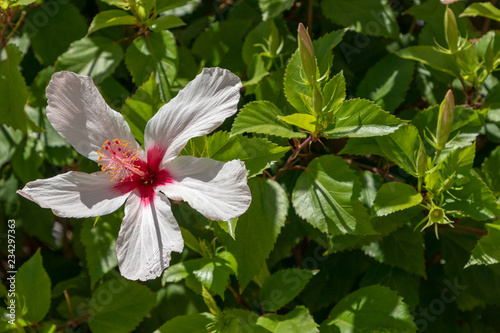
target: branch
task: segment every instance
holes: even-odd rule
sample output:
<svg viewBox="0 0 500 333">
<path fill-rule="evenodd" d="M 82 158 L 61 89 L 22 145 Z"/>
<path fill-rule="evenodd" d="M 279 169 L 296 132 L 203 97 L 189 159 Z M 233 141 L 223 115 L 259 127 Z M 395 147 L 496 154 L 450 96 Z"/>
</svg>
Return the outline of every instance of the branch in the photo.
<svg viewBox="0 0 500 333">
<path fill-rule="evenodd" d="M 403 181 L 392 175 L 385 170 L 378 167 L 371 166 L 361 163 L 349 158 L 348 159 L 347 157 L 346 162 L 350 164 L 358 167 L 362 169 L 368 170 L 376 174 L 379 174 L 385 178 L 390 179 L 388 180 L 399 182 L 403 182 Z"/>
<path fill-rule="evenodd" d="M 280 169 L 279 170 L 277 174 L 273 177 L 270 179 L 274 180 L 278 179 L 286 170 L 290 169 L 293 162 L 301 151 L 311 143 L 313 139 L 313 135 L 311 135 L 305 139 L 292 154 L 288 159 L 285 165 Z"/>
<path fill-rule="evenodd" d="M 479 235 L 484 236 L 488 234 L 488 231 L 486 230 L 478 229 L 470 227 L 454 224 L 454 228 L 458 230 L 462 230 Z"/>
<path fill-rule="evenodd" d="M 234 288 L 229 284 L 228 283 L 228 288 L 232 293 L 234 297 L 237 301 L 237 302 L 243 306 L 247 309 L 251 311 L 253 311 L 246 303 L 242 298 L 240 294 L 234 290 Z"/>
</svg>

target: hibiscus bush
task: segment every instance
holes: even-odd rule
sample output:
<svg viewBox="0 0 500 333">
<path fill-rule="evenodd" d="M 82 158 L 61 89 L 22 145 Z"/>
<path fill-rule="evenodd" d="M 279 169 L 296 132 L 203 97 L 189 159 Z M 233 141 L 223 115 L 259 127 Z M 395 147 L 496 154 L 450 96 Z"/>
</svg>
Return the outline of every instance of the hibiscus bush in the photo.
<svg viewBox="0 0 500 333">
<path fill-rule="evenodd" d="M 220 1 L 180 0 L 0 0 L 0 155 L 1 177 L 0 198 L 2 271 L 0 332 L 301 332 L 500 332 L 500 147 L 500 10 L 491 2 L 440 0 L 228 0 Z"/>
</svg>

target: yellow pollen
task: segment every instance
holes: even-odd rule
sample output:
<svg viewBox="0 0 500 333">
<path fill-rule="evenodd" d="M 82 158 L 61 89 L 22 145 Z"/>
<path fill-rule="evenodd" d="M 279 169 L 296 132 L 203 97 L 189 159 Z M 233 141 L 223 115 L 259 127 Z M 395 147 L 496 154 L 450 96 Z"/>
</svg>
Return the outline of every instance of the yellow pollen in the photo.
<svg viewBox="0 0 500 333">
<path fill-rule="evenodd" d="M 106 140 L 101 148 L 97 151 L 98 155 L 97 161 L 102 171 L 111 177 L 111 181 L 120 180 L 118 181 L 122 182 L 128 179 L 131 180 L 134 173 L 140 176 L 146 175 L 143 171 L 139 170 L 140 166 L 136 165 L 135 163 L 139 158 L 136 152 L 139 149 L 133 149 L 132 144 L 127 141 L 119 139 L 115 139 L 113 140 Z"/>
</svg>

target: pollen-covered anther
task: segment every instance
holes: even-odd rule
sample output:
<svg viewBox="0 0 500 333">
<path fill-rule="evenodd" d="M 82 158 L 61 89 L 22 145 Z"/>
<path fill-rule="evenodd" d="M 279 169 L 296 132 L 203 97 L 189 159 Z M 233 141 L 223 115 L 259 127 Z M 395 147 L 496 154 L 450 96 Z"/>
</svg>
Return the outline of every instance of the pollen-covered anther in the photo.
<svg viewBox="0 0 500 333">
<path fill-rule="evenodd" d="M 118 180 L 121 182 L 128 180 L 132 180 L 132 176 L 136 174 L 143 177 L 144 172 L 140 170 L 138 165 L 135 162 L 139 159 L 136 148 L 135 150 L 130 142 L 120 139 L 106 140 L 102 147 L 97 151 L 98 155 L 97 163 L 101 166 L 101 170 L 110 176 L 112 181 Z"/>
</svg>

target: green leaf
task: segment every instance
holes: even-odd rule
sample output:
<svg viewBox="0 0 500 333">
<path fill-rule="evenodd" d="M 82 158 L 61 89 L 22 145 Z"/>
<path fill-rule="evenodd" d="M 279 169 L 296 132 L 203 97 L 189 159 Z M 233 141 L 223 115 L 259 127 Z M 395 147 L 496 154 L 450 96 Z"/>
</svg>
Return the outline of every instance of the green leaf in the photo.
<svg viewBox="0 0 500 333">
<path fill-rule="evenodd" d="M 473 265 L 466 268 L 459 277 L 459 279 L 455 278 L 454 283 L 455 294 L 458 296 L 462 293 L 469 294 L 480 301 L 482 303 L 488 303 L 498 305 L 500 304 L 500 264 L 493 264 L 491 265 Z"/>
<path fill-rule="evenodd" d="M 87 24 L 76 6 L 71 3 L 53 2 L 44 2 L 41 6 L 31 8 L 28 12 L 25 28 L 31 40 L 31 44 L 35 55 L 40 62 L 45 65 L 52 65 L 58 56 L 67 50 L 70 43 L 85 36 L 87 29 Z"/>
<path fill-rule="evenodd" d="M 225 68 L 237 73 L 242 72 L 247 70 L 245 64 L 242 60 L 242 56 L 241 52 L 243 43 L 243 39 L 247 30 L 251 24 L 251 20 L 224 20 L 222 21 L 217 21 L 211 24 L 208 29 L 199 34 L 193 44 L 192 53 L 205 61 L 205 66 L 216 66 Z"/>
<path fill-rule="evenodd" d="M 204 255 L 204 252 L 200 244 L 199 239 L 192 234 L 188 229 L 181 227 L 180 228 L 181 232 L 183 240 L 184 240 L 184 244 L 190 249 L 201 255 Z"/>
<path fill-rule="evenodd" d="M 441 247 L 441 253 L 444 264 L 444 270 L 447 275 L 451 277 L 461 275 L 465 266 L 471 257 L 471 253 L 477 243 L 477 236 L 469 232 L 452 228 L 441 229 L 439 232 Z M 465 220 L 463 222 L 467 223 Z M 468 222 L 473 222 L 469 220 Z"/>
<path fill-rule="evenodd" d="M 186 5 L 187 4 L 194 2 L 194 0 L 157 0 L 156 3 L 157 11 L 159 12 L 163 12 L 169 10 Z"/>
<path fill-rule="evenodd" d="M 465 8 L 465 2 L 457 1 L 449 6 L 442 5 L 444 3 L 433 1 L 426 1 L 417 5 L 416 3 L 412 7 L 405 11 L 405 14 L 413 15 L 415 18 L 425 22 L 424 28 L 420 31 L 418 39 L 420 45 L 442 45 L 446 45 L 445 29 L 444 22 L 444 16 L 447 8 L 450 8 L 457 17 Z M 461 37 L 462 36 L 472 36 L 472 26 L 469 19 L 458 19 L 457 22 Z"/>
<path fill-rule="evenodd" d="M 491 52 L 490 57 L 495 58 L 490 60 L 494 68 L 500 64 L 499 54 L 500 55 L 500 31 L 490 31 L 483 35 L 477 42 L 474 47 L 475 51 L 483 58 L 485 59 L 485 62 L 488 61 L 488 52 Z M 490 91 L 487 96 L 485 100 L 485 104 L 491 100 L 498 99 L 498 95 Z M 495 88 L 498 89 L 498 84 Z"/>
<path fill-rule="evenodd" d="M 128 48 L 125 57 L 125 62 L 132 75 L 134 82 L 139 86 L 149 79 L 152 72 L 154 72 L 156 80 L 160 86 L 160 92 L 163 100 L 166 101 L 170 99 L 171 95 L 170 87 L 176 75 L 177 71 L 176 67 L 178 59 L 177 54 L 177 48 L 175 38 L 171 32 L 167 31 L 161 32 L 154 32 L 146 36 L 137 37 Z"/>
<path fill-rule="evenodd" d="M 113 333 L 128 332 L 132 331 L 151 310 L 155 304 L 156 300 L 156 295 L 148 287 L 122 278 L 118 278 L 106 282 L 96 288 L 89 303 L 95 305 L 92 309 L 94 312 L 88 322 L 90 329 L 96 333 Z"/>
<path fill-rule="evenodd" d="M 20 141 L 22 142 L 17 146 L 12 158 L 11 162 L 14 169 L 15 173 L 22 181 L 26 183 L 35 179 L 41 178 L 41 174 L 38 170 L 42 163 L 43 163 L 43 159 L 40 155 L 36 148 L 37 140 L 32 138 L 28 138 L 24 141 Z"/>
<path fill-rule="evenodd" d="M 405 226 L 386 236 L 380 242 L 375 242 L 363 247 L 365 253 L 380 262 L 391 266 L 398 267 L 410 273 L 419 275 L 426 278 L 424 251 L 424 244 L 422 234 L 418 232 L 413 232 L 409 226 Z"/>
<path fill-rule="evenodd" d="M 213 291 L 219 295 L 224 299 L 224 293 L 227 288 L 229 277 L 232 274 L 237 273 L 232 270 L 227 261 L 221 258 L 216 257 L 212 258 L 205 258 L 201 259 L 205 262 L 199 269 L 193 270 L 193 273 L 200 282 L 207 288 Z"/>
<path fill-rule="evenodd" d="M 219 237 L 221 241 L 234 256 L 238 264 L 238 270 L 237 274 L 240 284 L 240 289 L 243 290 L 254 276 L 259 273 L 266 259 L 269 255 L 284 224 L 288 211 L 289 201 L 286 193 L 277 182 L 271 180 L 260 178 L 249 179 L 248 183 L 251 190 L 252 198 L 252 202 L 247 212 L 240 216 L 238 222 L 236 230 L 236 240 L 232 239 L 229 235 L 223 234 Z"/>
<path fill-rule="evenodd" d="M 78 295 L 69 297 L 69 303 L 66 299 L 60 303 L 57 307 L 57 311 L 64 319 L 71 320 L 72 314 L 73 309 L 79 309 L 78 315 L 82 317 L 88 315 L 88 311 L 85 311 L 86 307 L 88 307 L 88 298 L 81 296 Z"/>
<path fill-rule="evenodd" d="M 433 68 L 451 75 L 455 77 L 461 77 L 460 70 L 458 66 L 456 61 L 451 54 L 448 54 L 441 52 L 436 48 L 432 46 L 424 46 L 412 46 L 396 52 L 397 55 L 403 58 L 408 59 L 415 60 L 420 62 Z"/>
<path fill-rule="evenodd" d="M 105 37 L 89 37 L 77 41 L 71 44 L 68 50 L 57 58 L 56 71 L 67 70 L 82 75 L 91 76 L 97 84 L 113 73 L 122 60 L 124 55 L 121 46 L 110 39 Z"/>
<path fill-rule="evenodd" d="M 389 54 L 383 58 L 367 71 L 367 72 L 357 89 L 357 96 L 372 100 L 382 108 L 391 112 L 395 110 L 405 99 L 406 93 L 413 79 L 414 63 L 399 57 L 393 54 Z"/>
<path fill-rule="evenodd" d="M 370 220 L 375 230 L 381 235 L 385 236 L 404 226 L 406 224 L 418 223 L 422 218 L 422 206 L 413 206 L 411 208 L 395 212 L 390 214 L 386 216 L 372 216 Z M 361 245 L 364 245 L 374 241 L 375 240 L 371 240 L 371 241 Z"/>
<path fill-rule="evenodd" d="M 20 62 L 22 58 L 21 51 L 14 45 L 10 44 L 5 47 L 7 58 L 0 61 L 0 100 L 2 101 L 0 104 L 0 113 L 3 123 L 16 129 L 26 131 L 28 118 L 24 112 L 24 108 L 28 97 L 27 87 L 24 79 L 18 68 Z"/>
<path fill-rule="evenodd" d="M 344 297 L 331 311 L 328 318 L 321 326 L 321 331 L 330 329 L 330 332 L 392 332 L 396 333 L 403 332 L 415 332 L 417 328 L 409 311 L 407 305 L 403 302 L 402 298 L 389 288 L 377 285 L 362 288 Z"/>
<path fill-rule="evenodd" d="M 147 123 L 156 113 L 164 103 L 161 101 L 159 87 L 155 80 L 154 75 L 151 75 L 148 81 L 147 81 L 136 91 L 134 95 L 128 98 L 122 108 L 121 112 L 127 121 L 135 138 L 142 143 L 144 142 L 144 131 Z"/>
<path fill-rule="evenodd" d="M 371 138 L 350 138 L 347 143 L 345 147 L 338 153 L 341 154 L 362 155 L 360 156 L 368 155 L 372 155 L 385 156 L 385 155 L 378 143 L 378 140 L 374 140 Z M 385 138 L 384 136 L 380 138 Z"/>
<path fill-rule="evenodd" d="M 303 306 L 298 306 L 284 316 L 273 314 L 267 314 L 258 318 L 256 323 L 270 332 L 277 333 L 315 333 L 319 332 L 317 325 L 307 308 Z"/>
<path fill-rule="evenodd" d="M 308 166 L 306 171 L 302 173 L 296 183 L 292 197 L 292 201 L 297 214 L 322 232 L 333 235 L 348 234 L 371 234 L 375 233 L 370 224 L 366 210 L 359 200 L 360 192 L 360 184 L 358 178 L 345 161 L 339 157 L 330 154 L 314 159 Z"/>
<path fill-rule="evenodd" d="M 300 113 L 314 113 L 312 107 L 312 90 L 311 86 L 306 79 L 306 76 L 303 69 L 299 52 L 297 50 L 292 56 L 286 68 L 284 84 L 285 95 L 289 103 Z"/>
<path fill-rule="evenodd" d="M 335 113 L 336 123 L 328 127 L 325 133 L 328 138 L 357 137 L 363 137 L 380 136 L 392 133 L 398 129 L 405 122 L 383 110 L 377 105 L 370 101 L 362 99 L 352 99 L 344 102 Z"/>
<path fill-rule="evenodd" d="M 326 307 L 331 307 L 332 304 L 337 302 L 351 291 L 358 286 L 359 281 L 369 266 L 373 265 L 373 260 L 359 251 L 346 251 L 334 255 L 326 256 L 314 255 L 314 259 L 317 259 L 315 267 L 319 269 L 318 273 L 314 275 L 303 291 L 299 296 L 300 301 L 304 303 L 311 312 L 317 313 L 322 309 Z M 319 244 L 315 250 L 319 254 L 320 247 Z"/>
<path fill-rule="evenodd" d="M 438 164 L 437 169 L 428 172 L 425 178 L 426 188 L 436 193 L 449 186 L 446 186 L 447 182 L 452 181 L 451 184 L 458 185 L 468 180 L 466 177 L 471 169 L 474 161 L 476 147 L 475 143 L 468 147 L 460 148 L 453 150 Z"/>
<path fill-rule="evenodd" d="M 261 81 L 257 86 L 255 90 L 255 95 L 258 100 L 266 100 L 271 102 L 277 106 L 281 110 L 285 113 L 289 113 L 289 106 L 288 106 L 284 90 L 284 81 L 283 79 L 285 71 L 285 67 L 279 70 L 271 73 Z"/>
<path fill-rule="evenodd" d="M 255 133 L 273 135 L 286 138 L 302 138 L 307 136 L 303 133 L 294 132 L 289 125 L 277 119 L 284 114 L 271 102 L 261 100 L 248 103 L 240 110 L 234 122 L 232 129 L 232 134 Z"/>
<path fill-rule="evenodd" d="M 96 218 L 90 218 L 85 221 L 81 230 L 80 237 L 86 251 L 86 258 L 92 287 L 105 274 L 118 265 L 116 254 L 116 240 L 122 219 L 114 214 L 99 218 L 96 222 Z"/>
<path fill-rule="evenodd" d="M 313 45 L 315 52 L 320 75 L 323 75 L 333 66 L 333 59 L 334 57 L 332 52 L 333 48 L 339 44 L 342 40 L 345 33 L 347 29 L 340 29 L 342 30 L 337 30 L 327 33 L 313 42 Z"/>
<path fill-rule="evenodd" d="M 474 17 L 476 16 L 480 16 L 492 19 L 500 22 L 500 9 L 496 8 L 493 3 L 487 2 L 483 2 L 481 3 L 473 3 L 469 6 L 466 9 L 459 17 L 470 16 Z"/>
<path fill-rule="evenodd" d="M 323 98 L 323 112 L 326 113 L 332 112 L 335 113 L 346 98 L 346 84 L 345 79 L 342 72 L 340 72 L 327 82 L 323 88 L 322 94 Z"/>
<path fill-rule="evenodd" d="M 418 152 L 420 145 L 418 129 L 411 124 L 406 124 L 390 135 L 376 138 L 379 148 L 382 152 L 381 156 L 388 158 L 399 166 L 405 171 L 413 176 L 418 177 L 416 162 Z M 373 154 L 378 154 L 376 149 Z"/>
<path fill-rule="evenodd" d="M 311 133 L 314 133 L 316 129 L 316 117 L 313 116 L 309 114 L 296 113 L 286 116 L 278 116 L 278 119 L 287 123 L 293 125 L 297 126 Z"/>
<path fill-rule="evenodd" d="M 453 140 L 449 141 L 439 157 L 440 160 L 444 159 L 451 151 L 457 148 L 470 146 L 475 140 L 479 132 L 485 123 L 485 110 L 474 110 L 470 108 L 466 108 L 459 106 L 455 106 L 453 124 L 450 135 Z M 412 121 L 413 125 L 418 128 L 421 137 L 424 138 L 425 131 L 426 132 L 436 133 L 436 129 L 438 121 L 438 112 L 439 106 L 434 106 L 419 112 Z M 433 148 L 428 148 L 432 151 Z"/>
<path fill-rule="evenodd" d="M 230 136 L 230 132 L 217 132 L 209 137 L 205 136 L 192 139 L 188 142 L 181 154 L 199 157 L 206 157 L 225 162 L 235 159 L 239 159 L 245 162 L 249 177 L 251 177 L 259 174 L 273 163 L 281 158 L 289 149 L 289 147 L 282 147 L 262 138 L 250 138 L 239 135 Z"/>
<path fill-rule="evenodd" d="M 166 322 L 155 332 L 164 333 L 169 333 L 173 332 L 180 333 L 206 333 L 208 325 L 214 322 L 214 319 L 212 315 L 207 313 L 196 313 L 198 314 L 193 314 L 178 316 Z"/>
<path fill-rule="evenodd" d="M 263 78 L 270 73 L 266 70 L 266 66 L 263 59 L 263 56 L 259 54 L 254 54 L 251 62 L 248 68 L 247 73 L 249 80 L 242 82 L 243 86 L 245 87 L 249 86 L 253 86 L 259 83 Z M 249 88 L 246 93 L 251 93 Z"/>
<path fill-rule="evenodd" d="M 168 15 L 166 16 L 160 16 L 152 21 L 150 26 L 151 26 L 152 31 L 158 32 L 164 30 L 175 28 L 186 25 L 186 23 L 180 18 L 174 15 Z"/>
<path fill-rule="evenodd" d="M 48 313 L 51 301 L 51 282 L 49 277 L 42 264 L 42 257 L 39 248 L 34 255 L 20 267 L 15 277 L 16 292 L 18 296 L 19 306 L 20 309 L 26 307 L 27 311 L 23 318 L 30 322 L 37 323 L 41 321 L 45 316 Z"/>
<path fill-rule="evenodd" d="M 242 49 L 242 58 L 249 67 L 253 62 L 253 57 L 256 55 L 262 55 L 270 57 L 274 57 L 278 52 L 281 43 L 283 42 L 280 35 L 277 27 L 273 20 L 270 20 L 262 22 L 249 32 L 245 39 Z"/>
<path fill-rule="evenodd" d="M 481 169 L 484 176 L 485 180 L 494 194 L 494 196 L 498 198 L 500 194 L 500 177 L 498 177 L 498 170 L 500 170 L 500 147 L 497 147 L 492 151 L 490 155 L 483 164 Z"/>
<path fill-rule="evenodd" d="M 468 263 L 465 267 L 473 265 L 489 265 L 496 264 L 500 262 L 500 225 L 492 224 L 486 224 L 488 230 L 488 234 L 480 239 L 472 252 L 471 256 Z"/>
<path fill-rule="evenodd" d="M 423 199 L 422 195 L 416 191 L 413 187 L 407 184 L 398 182 L 390 182 L 382 185 L 378 191 L 373 207 L 374 207 L 377 216 L 383 216 L 418 205 Z"/>
<path fill-rule="evenodd" d="M 302 269 L 285 269 L 277 272 L 273 274 L 264 282 L 260 292 L 260 301 L 263 309 L 267 311 L 277 311 L 296 297 L 303 289 L 312 277 L 314 272 Z"/>
<path fill-rule="evenodd" d="M 88 31 L 88 35 L 92 33 L 101 29 L 113 26 L 124 25 L 134 25 L 138 23 L 138 21 L 136 17 L 124 11 L 120 10 L 110 10 L 104 11 L 98 13 L 93 19 Z"/>
<path fill-rule="evenodd" d="M 202 287 L 207 288 L 221 296 L 224 300 L 224 293 L 227 287 L 229 276 L 237 273 L 237 261 L 231 253 L 225 251 L 220 253 L 215 257 L 210 257 L 187 260 L 171 266 L 165 271 L 162 277 L 162 286 L 169 282 L 179 282 L 185 280 L 186 285 L 199 294 L 202 293 Z"/>
<path fill-rule="evenodd" d="M 471 170 L 471 175 L 468 179 L 468 182 L 461 184 L 460 187 L 449 189 L 450 196 L 445 196 L 445 202 L 443 206 L 444 210 L 453 210 L 463 212 L 459 215 L 469 216 L 476 220 L 480 221 L 494 218 L 500 215 L 500 205 L 496 200 L 491 191 L 487 186 L 480 178 L 475 170 Z"/>
<path fill-rule="evenodd" d="M 26 6 L 30 4 L 31 4 L 37 0 L 17 0 L 19 1 L 14 1 L 15 4 L 19 5 Z"/>
<path fill-rule="evenodd" d="M 414 309 L 419 303 L 420 298 L 419 293 L 420 277 L 417 275 L 411 274 L 401 269 L 381 264 L 373 265 L 366 273 L 360 283 L 361 287 L 378 284 L 388 287 L 398 292 L 398 293 L 410 307 L 410 309 Z"/>
<path fill-rule="evenodd" d="M 293 6 L 295 0 L 259 0 L 259 6 L 261 10 L 262 14 L 262 20 L 265 21 L 273 18 L 281 14 L 283 11 L 288 10 Z"/>
<path fill-rule="evenodd" d="M 387 37 L 392 38 L 397 38 L 399 34 L 399 30 L 394 13 L 387 1 L 358 0 L 354 2 L 349 0 L 325 0 L 321 2 L 322 13 L 334 23 L 350 28 L 355 31 L 370 35 Z"/>
<path fill-rule="evenodd" d="M 233 332 L 270 333 L 270 331 L 266 329 L 261 326 L 257 325 L 257 321 L 259 318 L 254 312 L 242 309 L 234 308 L 228 308 L 223 311 L 223 322 L 218 323 L 219 329 L 217 332 L 231 333 Z"/>
<path fill-rule="evenodd" d="M 237 224 L 237 218 L 226 221 L 218 221 L 219 227 L 227 233 L 234 239 L 235 239 L 235 232 Z"/>
</svg>

